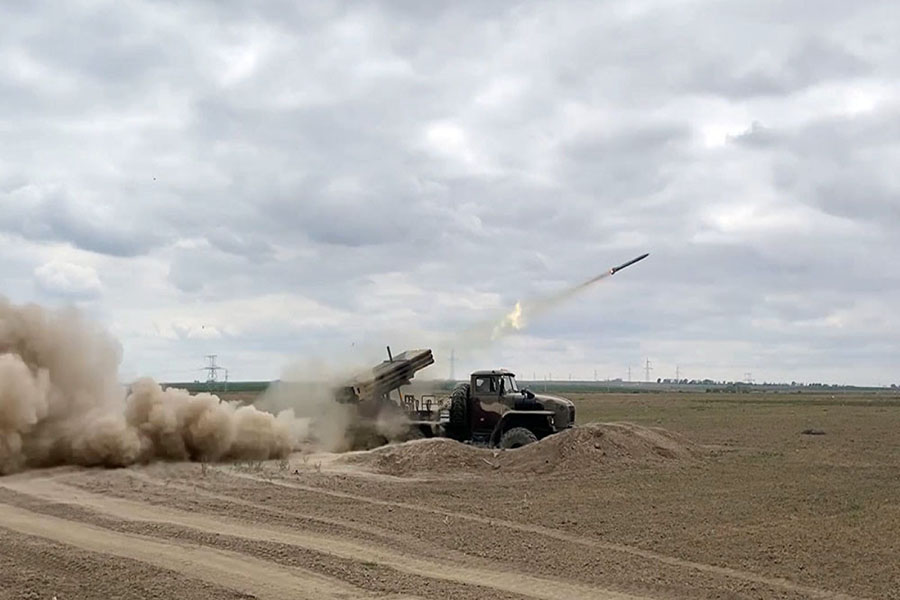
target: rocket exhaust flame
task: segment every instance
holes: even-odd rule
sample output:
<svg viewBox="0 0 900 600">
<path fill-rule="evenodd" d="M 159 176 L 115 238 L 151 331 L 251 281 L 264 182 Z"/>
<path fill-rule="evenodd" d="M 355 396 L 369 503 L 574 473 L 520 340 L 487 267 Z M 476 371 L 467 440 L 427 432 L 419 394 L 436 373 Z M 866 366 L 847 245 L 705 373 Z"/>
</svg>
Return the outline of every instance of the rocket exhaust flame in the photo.
<svg viewBox="0 0 900 600">
<path fill-rule="evenodd" d="M 514 307 L 494 328 L 491 337 L 492 340 L 499 338 L 506 332 L 510 330 L 521 330 L 525 324 L 522 315 L 522 303 L 517 301 Z"/>
</svg>

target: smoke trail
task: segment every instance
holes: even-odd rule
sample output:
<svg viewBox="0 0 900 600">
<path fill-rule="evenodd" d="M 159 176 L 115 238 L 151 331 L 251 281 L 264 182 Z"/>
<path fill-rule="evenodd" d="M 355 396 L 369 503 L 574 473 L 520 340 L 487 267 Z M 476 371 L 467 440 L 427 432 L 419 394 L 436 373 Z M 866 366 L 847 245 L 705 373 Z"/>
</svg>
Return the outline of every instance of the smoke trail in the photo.
<svg viewBox="0 0 900 600">
<path fill-rule="evenodd" d="M 610 276 L 611 272 L 605 272 L 597 276 L 579 284 L 564 289 L 552 294 L 523 302 L 521 307 L 518 309 L 519 315 L 520 329 L 524 326 L 528 319 L 533 319 L 556 308 L 556 307 L 588 289 L 600 281 Z"/>
<path fill-rule="evenodd" d="M 524 329 L 531 321 L 591 287 L 598 282 L 610 276 L 613 272 L 607 271 L 584 282 L 547 295 L 522 301 L 517 301 L 513 308 L 501 317 L 484 324 L 471 328 L 453 340 L 458 343 L 470 342 L 474 340 L 480 340 L 484 345 L 507 335 Z"/>
<path fill-rule="evenodd" d="M 127 395 L 118 382 L 119 345 L 106 333 L 82 318 L 76 310 L 48 311 L 35 305 L 17 306 L 0 297 L 0 475 L 29 468 L 66 464 L 93 466 L 123 466 L 160 459 L 173 460 L 201 460 L 266 459 L 286 456 L 298 443 L 304 423 L 287 410 L 275 415 L 254 408 L 225 402 L 210 394 L 191 395 L 182 390 L 164 389 L 148 378 L 135 382 Z"/>
<path fill-rule="evenodd" d="M 562 290 L 553 294 L 537 298 L 524 302 L 517 302 L 514 308 L 493 325 L 491 336 L 492 341 L 504 335 L 521 329 L 526 325 L 528 320 L 552 309 L 576 295 L 584 291 L 600 281 L 605 279 L 630 266 L 647 258 L 650 253 L 645 253 L 637 257 L 603 272 L 596 276 L 581 283 Z"/>
</svg>

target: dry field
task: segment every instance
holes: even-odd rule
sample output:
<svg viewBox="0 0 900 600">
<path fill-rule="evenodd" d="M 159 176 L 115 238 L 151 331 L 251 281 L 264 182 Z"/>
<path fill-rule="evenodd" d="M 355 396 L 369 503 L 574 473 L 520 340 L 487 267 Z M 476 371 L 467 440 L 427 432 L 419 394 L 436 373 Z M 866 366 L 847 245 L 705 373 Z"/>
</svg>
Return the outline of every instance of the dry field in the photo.
<svg viewBox="0 0 900 600">
<path fill-rule="evenodd" d="M 354 455 L 293 455 L 289 461 L 227 465 L 160 464 L 117 470 L 61 468 L 0 477 L 0 598 L 334 598 L 551 599 L 900 599 L 900 398 L 885 396 L 605 394 L 576 396 L 580 422 L 629 423 L 588 427 L 507 454 L 473 449 L 442 440 L 426 440 Z M 824 435 L 801 435 L 808 428 L 824 431 Z"/>
</svg>

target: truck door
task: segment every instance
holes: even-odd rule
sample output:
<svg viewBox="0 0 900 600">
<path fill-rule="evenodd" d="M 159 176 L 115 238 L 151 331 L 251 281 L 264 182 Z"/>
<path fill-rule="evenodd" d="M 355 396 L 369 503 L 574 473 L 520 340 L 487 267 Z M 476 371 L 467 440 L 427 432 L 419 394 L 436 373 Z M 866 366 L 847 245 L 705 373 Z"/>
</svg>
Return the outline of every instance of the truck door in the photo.
<svg viewBox="0 0 900 600">
<path fill-rule="evenodd" d="M 491 432 L 504 412 L 504 408 L 501 401 L 500 392 L 499 378 L 493 375 L 473 376 L 472 389 L 472 407 L 471 422 L 472 430 L 476 432 Z"/>
</svg>

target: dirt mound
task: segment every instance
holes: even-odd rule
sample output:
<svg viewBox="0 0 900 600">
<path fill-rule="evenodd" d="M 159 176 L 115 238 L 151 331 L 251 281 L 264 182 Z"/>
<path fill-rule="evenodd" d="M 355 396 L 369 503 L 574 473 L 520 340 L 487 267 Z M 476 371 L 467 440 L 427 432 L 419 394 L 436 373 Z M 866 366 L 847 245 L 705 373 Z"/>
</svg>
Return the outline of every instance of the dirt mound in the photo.
<svg viewBox="0 0 900 600">
<path fill-rule="evenodd" d="M 588 471 L 616 465 L 635 465 L 690 460 L 699 456 L 700 450 L 694 443 L 679 435 L 660 428 L 645 427 L 629 423 L 596 423 L 578 427 L 544 439 L 536 443 L 517 450 L 503 453 L 501 467 L 509 470 L 526 472 L 573 471 Z"/>
<path fill-rule="evenodd" d="M 374 450 L 349 454 L 338 460 L 390 475 L 405 475 L 415 473 L 459 473 L 496 471 L 522 473 L 581 472 L 597 471 L 617 466 L 643 465 L 692 460 L 700 455 L 700 449 L 693 443 L 679 435 L 660 428 L 645 427 L 629 423 L 595 423 L 578 427 L 546 438 L 538 442 L 519 449 L 501 451 L 470 446 L 447 439 L 429 439 L 382 447 Z"/>
<path fill-rule="evenodd" d="M 382 473 L 394 475 L 402 475 L 425 472 L 438 473 L 475 471 L 490 467 L 483 461 L 492 455 L 491 451 L 467 445 L 445 438 L 435 438 L 418 440 L 385 446 L 372 450 L 355 452 L 344 455 L 337 461 L 357 465 Z"/>
</svg>

